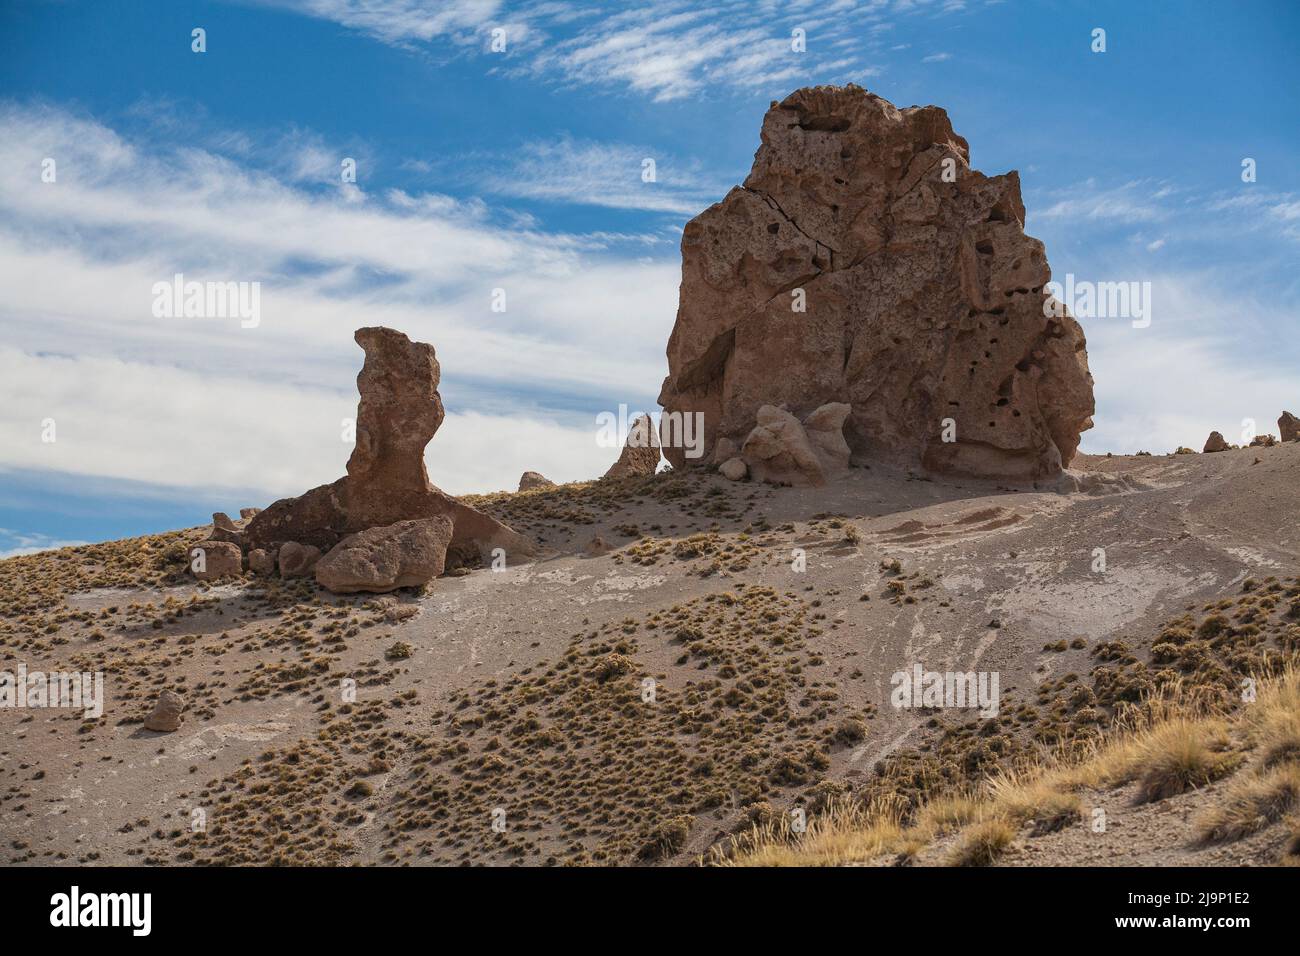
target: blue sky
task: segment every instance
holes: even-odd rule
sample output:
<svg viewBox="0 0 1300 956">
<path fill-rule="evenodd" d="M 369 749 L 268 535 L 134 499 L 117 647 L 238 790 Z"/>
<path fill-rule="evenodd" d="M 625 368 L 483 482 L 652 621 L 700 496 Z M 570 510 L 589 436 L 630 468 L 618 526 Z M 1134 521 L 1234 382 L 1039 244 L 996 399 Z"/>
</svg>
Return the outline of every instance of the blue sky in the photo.
<svg viewBox="0 0 1300 956">
<path fill-rule="evenodd" d="M 1300 5 L 1293 3 L 838 2 L 610 4 L 492 0 L 245 0 L 241 2 L 4 0 L 0 5 L 0 393 L 0 553 L 197 524 L 215 510 L 262 504 L 341 475 L 350 447 L 339 426 L 355 410 L 356 326 L 390 324 L 437 346 L 448 419 L 427 453 L 432 479 L 453 493 L 511 488 L 525 468 L 565 481 L 598 475 L 615 453 L 595 445 L 595 414 L 620 406 L 654 411 L 676 304 L 681 225 L 746 176 L 767 104 L 803 84 L 856 82 L 900 105 L 943 105 L 984 173 L 1021 170 L 1029 232 L 1044 241 L 1056 277 L 1152 283 L 1152 325 L 1085 319 L 1099 410 L 1084 451 L 1161 451 L 1201 443 L 1212 427 L 1233 438 L 1248 418 L 1269 432 L 1284 406 L 1300 413 L 1300 163 Z M 261 324 L 242 329 L 237 319 L 154 318 L 152 284 L 180 272 L 193 279 L 261 282 Z M 356 183 L 341 182 L 342 159 L 356 159 Z M 207 52 L 191 52 L 193 28 L 206 30 Z M 1242 183 L 1241 161 L 1255 159 L 1257 181 Z M 657 182 L 641 181 L 643 159 L 655 159 Z M 1095 27 L 1106 30 L 1106 52 L 1091 52 Z M 491 311 L 494 288 L 506 290 L 506 312 Z M 793 29 L 806 31 L 806 52 L 790 49 Z M 58 178 L 42 182 L 42 161 L 53 158 Z M 46 419 L 56 422 L 56 441 L 41 441 Z M 504 30 L 505 52 L 492 51 L 493 30 Z"/>
</svg>

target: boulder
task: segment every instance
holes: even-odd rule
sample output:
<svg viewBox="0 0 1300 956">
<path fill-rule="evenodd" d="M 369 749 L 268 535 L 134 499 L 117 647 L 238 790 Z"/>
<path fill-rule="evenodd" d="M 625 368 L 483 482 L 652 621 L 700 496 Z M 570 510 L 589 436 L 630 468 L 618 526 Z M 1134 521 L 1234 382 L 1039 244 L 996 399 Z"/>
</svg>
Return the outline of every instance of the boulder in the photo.
<svg viewBox="0 0 1300 956">
<path fill-rule="evenodd" d="M 737 457 L 733 457 L 719 465 L 719 472 L 727 479 L 733 481 L 739 481 L 744 479 L 748 473 L 748 467 L 743 459 Z"/>
<path fill-rule="evenodd" d="M 652 419 L 647 415 L 641 415 L 631 423 L 624 445 L 618 459 L 607 471 L 603 477 L 608 478 L 617 478 L 633 476 L 653 475 L 657 470 L 660 459 L 659 438 Z"/>
<path fill-rule="evenodd" d="M 1272 447 L 1278 444 L 1277 439 L 1272 434 L 1260 434 L 1253 437 L 1250 446 L 1267 447 Z"/>
<path fill-rule="evenodd" d="M 841 430 L 850 408 L 840 403 L 832 403 L 815 410 L 802 424 L 787 409 L 764 405 L 758 410 L 755 427 L 745 439 L 741 455 L 750 475 L 756 480 L 799 486 L 822 485 L 829 478 L 847 472 L 849 463 L 849 451 Z"/>
<path fill-rule="evenodd" d="M 248 563 L 250 571 L 260 576 L 271 576 L 276 570 L 277 552 L 258 548 L 250 551 L 248 555 Z"/>
<path fill-rule="evenodd" d="M 1207 439 L 1203 448 L 1203 453 L 1209 453 L 1225 451 L 1230 447 L 1220 432 L 1216 431 L 1212 431 Z"/>
<path fill-rule="evenodd" d="M 313 545 L 306 545 L 296 542 L 285 542 L 279 546 L 277 560 L 281 577 L 286 578 L 306 577 L 312 573 L 321 556 L 321 550 Z"/>
<path fill-rule="evenodd" d="M 452 521 L 443 515 L 430 518 L 401 521 L 392 525 L 372 528 L 346 537 L 314 565 L 317 583 L 336 594 L 361 592 L 384 593 L 403 587 L 417 587 L 443 573 L 447 549 L 453 533 Z"/>
<path fill-rule="evenodd" d="M 967 142 L 953 131 L 946 112 L 935 106 L 900 108 L 851 84 L 800 89 L 771 107 L 763 121 L 760 145 L 747 180 L 685 226 L 679 307 L 667 350 L 669 373 L 659 394 L 665 422 L 696 412 L 703 416 L 703 456 L 693 460 L 665 441 L 664 453 L 673 467 L 728 460 L 714 451 L 723 438 L 739 445 L 756 429 L 760 408 L 783 406 L 798 420 L 829 404 L 850 406 L 841 434 L 855 460 L 886 460 L 945 473 L 1020 479 L 1055 478 L 1072 458 L 1095 409 L 1083 330 L 1046 288 L 1051 276 L 1042 244 L 1023 233 L 1024 211 L 1017 172 L 989 177 L 970 167 Z"/>
<path fill-rule="evenodd" d="M 240 508 L 240 518 L 246 520 L 253 517 L 260 512 L 261 508 L 248 507 L 250 508 Z"/>
<path fill-rule="evenodd" d="M 183 696 L 171 690 L 163 690 L 160 694 L 153 710 L 144 722 L 144 728 L 151 731 L 162 732 L 174 732 L 180 728 L 182 715 L 185 705 L 185 700 Z"/>
<path fill-rule="evenodd" d="M 423 451 L 443 421 L 444 411 L 438 389 L 440 370 L 432 345 L 414 342 L 400 332 L 380 326 L 358 329 L 354 338 L 365 352 L 365 361 L 357 380 L 360 398 L 356 420 L 356 443 L 348 463 L 346 476 L 293 498 L 280 499 L 250 519 L 244 533 L 248 547 L 270 549 L 285 542 L 295 542 L 327 551 L 349 534 L 402 521 L 443 516 L 453 523 L 452 547 L 487 558 L 497 546 L 514 555 L 531 555 L 536 545 L 495 519 L 446 494 L 429 482 Z"/>
<path fill-rule="evenodd" d="M 1278 421 L 1280 439 L 1282 442 L 1295 441 L 1300 441 L 1300 418 L 1285 410 Z"/>
<path fill-rule="evenodd" d="M 237 576 L 242 573 L 242 554 L 238 546 L 230 542 L 209 539 L 202 541 L 191 547 L 189 553 L 191 570 L 196 579 L 203 581 L 217 580 L 224 577 Z"/>
<path fill-rule="evenodd" d="M 547 479 L 538 472 L 530 471 L 525 471 L 519 480 L 518 491 L 525 491 L 540 488 L 545 488 L 556 487 L 555 483 Z"/>
</svg>

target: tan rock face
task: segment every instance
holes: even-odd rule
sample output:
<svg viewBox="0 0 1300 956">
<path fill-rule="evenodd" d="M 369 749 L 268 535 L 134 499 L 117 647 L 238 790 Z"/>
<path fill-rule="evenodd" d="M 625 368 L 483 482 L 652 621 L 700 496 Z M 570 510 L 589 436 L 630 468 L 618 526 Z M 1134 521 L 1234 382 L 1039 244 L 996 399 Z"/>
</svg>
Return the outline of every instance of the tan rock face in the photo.
<svg viewBox="0 0 1300 956">
<path fill-rule="evenodd" d="M 449 496 L 429 482 L 423 451 L 445 417 L 438 388 L 440 371 L 432 345 L 414 342 L 397 330 L 374 327 L 359 329 L 354 336 L 367 355 L 358 380 L 360 399 L 356 421 L 356 443 L 343 478 L 293 498 L 281 499 L 250 519 L 243 534 L 248 547 L 268 549 L 288 540 L 328 551 L 346 535 L 402 521 L 444 516 L 454 524 L 452 547 L 485 555 L 498 546 L 511 555 L 530 555 L 535 549 L 531 541 L 487 515 Z"/>
<path fill-rule="evenodd" d="M 275 552 L 262 549 L 252 549 L 248 555 L 249 570 L 256 574 L 262 576 L 269 576 L 273 574 L 276 568 L 277 556 Z"/>
<path fill-rule="evenodd" d="M 646 415 L 642 415 L 633 421 L 618 460 L 610 467 L 603 477 L 612 478 L 647 475 L 653 475 L 657 469 L 660 461 L 659 438 L 652 419 Z"/>
<path fill-rule="evenodd" d="M 238 545 L 226 541 L 204 540 L 190 548 L 190 568 L 196 579 L 205 581 L 240 575 L 242 571 L 242 554 Z"/>
<path fill-rule="evenodd" d="M 547 479 L 538 472 L 531 471 L 527 471 L 522 474 L 519 482 L 518 491 L 525 491 L 537 488 L 543 488 L 556 487 L 554 482 Z"/>
<path fill-rule="evenodd" d="M 1203 448 L 1203 453 L 1219 452 L 1229 450 L 1229 446 L 1222 434 L 1217 431 L 1212 431 L 1208 437 Z"/>
<path fill-rule="evenodd" d="M 667 349 L 669 372 L 659 399 L 666 412 L 701 412 L 705 423 L 703 461 L 719 461 L 713 449 L 723 439 L 740 444 L 755 427 L 760 407 L 784 405 L 796 419 L 830 403 L 850 406 L 842 432 L 853 457 L 919 465 L 940 472 L 1026 478 L 1054 476 L 1073 456 L 1094 409 L 1083 331 L 1069 314 L 1045 315 L 1050 272 L 1041 243 L 1025 235 L 1018 174 L 987 177 L 970 167 L 968 145 L 937 106 L 901 109 L 855 86 L 800 89 L 768 111 L 752 170 L 744 183 L 686 225 L 682 242 L 683 267 L 679 311 Z M 663 449 L 674 468 L 690 463 L 681 448 Z M 956 441 L 945 441 L 945 418 L 954 420 Z"/>
<path fill-rule="evenodd" d="M 1300 441 L 1300 418 L 1285 410 L 1278 420 L 1280 439 L 1283 442 L 1294 441 Z"/>
<path fill-rule="evenodd" d="M 432 518 L 402 521 L 389 526 L 371 528 L 345 538 L 314 565 L 317 583 L 335 593 L 373 592 L 382 593 L 405 587 L 419 586 L 443 573 L 447 549 L 453 533 L 452 521 L 443 515 Z"/>
<path fill-rule="evenodd" d="M 171 732 L 179 729 L 185 704 L 184 696 L 169 690 L 163 690 L 160 695 L 153 710 L 144 723 L 144 729 L 159 732 Z"/>
</svg>

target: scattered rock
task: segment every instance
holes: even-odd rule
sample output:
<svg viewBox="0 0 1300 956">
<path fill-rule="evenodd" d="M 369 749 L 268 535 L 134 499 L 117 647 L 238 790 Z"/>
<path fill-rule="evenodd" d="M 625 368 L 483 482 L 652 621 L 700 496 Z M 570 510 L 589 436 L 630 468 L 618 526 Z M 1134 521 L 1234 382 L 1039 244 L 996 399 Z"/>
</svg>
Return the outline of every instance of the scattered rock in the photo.
<svg viewBox="0 0 1300 956">
<path fill-rule="evenodd" d="M 153 710 L 144 722 L 144 728 L 151 731 L 162 732 L 175 732 L 181 725 L 181 718 L 185 705 L 185 700 L 183 696 L 171 690 L 163 690 L 160 694 Z"/>
<path fill-rule="evenodd" d="M 196 579 L 203 581 L 217 580 L 224 577 L 237 576 L 242 573 L 242 554 L 239 547 L 231 542 L 209 539 L 198 543 L 190 549 L 190 568 Z"/>
<path fill-rule="evenodd" d="M 306 545 L 296 542 L 285 542 L 278 549 L 278 565 L 281 576 L 285 578 L 305 577 L 310 575 L 321 557 L 321 550 L 313 545 Z"/>
<path fill-rule="evenodd" d="M 315 575 L 318 583 L 333 593 L 386 592 L 403 587 L 416 587 L 426 583 L 442 573 L 453 530 L 451 521 L 443 515 L 432 518 L 402 521 L 389 526 L 371 528 L 346 537 L 315 564 Z"/>
<path fill-rule="evenodd" d="M 255 574 L 262 576 L 271 576 L 276 570 L 276 552 L 258 548 L 251 550 L 248 555 L 249 570 Z"/>
<path fill-rule="evenodd" d="M 1285 410 L 1278 420 L 1280 439 L 1283 442 L 1294 441 L 1300 441 L 1300 418 Z"/>
<path fill-rule="evenodd" d="M 259 508 L 252 507 L 248 508 L 241 508 L 240 513 L 241 519 L 249 519 L 260 513 L 261 509 Z"/>
<path fill-rule="evenodd" d="M 1203 449 L 1203 453 L 1211 453 L 1229 450 L 1229 446 L 1221 433 L 1217 431 L 1212 431 L 1207 439 Z"/>
<path fill-rule="evenodd" d="M 519 481 L 518 491 L 525 491 L 538 488 L 543 488 L 556 487 L 555 483 L 549 480 L 539 473 L 532 471 L 526 471 L 522 475 Z"/>
<path fill-rule="evenodd" d="M 1173 454 L 1177 455 L 1197 454 L 1194 449 L 1183 446 L 1179 446 Z"/>
<path fill-rule="evenodd" d="M 617 478 L 633 476 L 652 475 L 656 472 L 660 459 L 659 438 L 651 418 L 647 415 L 641 415 L 632 422 L 622 450 L 618 459 L 608 470 L 603 477 L 608 478 Z"/>
<path fill-rule="evenodd" d="M 745 478 L 748 472 L 748 467 L 744 461 L 738 457 L 732 457 L 719 466 L 720 473 L 729 480 L 734 481 L 739 481 Z"/>
<path fill-rule="evenodd" d="M 250 519 L 244 533 L 249 546 L 267 549 L 289 541 L 329 550 L 346 535 L 407 520 L 445 516 L 453 523 L 452 545 L 486 557 L 498 546 L 515 555 L 530 555 L 536 545 L 493 518 L 449 496 L 429 482 L 423 452 L 445 417 L 438 389 L 440 370 L 432 345 L 411 341 L 405 334 L 382 326 L 358 329 L 354 337 L 367 355 L 357 381 L 360 398 L 356 420 L 356 442 L 343 479 L 312 489 L 298 497 L 279 500 Z"/>
<path fill-rule="evenodd" d="M 752 431 L 763 406 L 783 406 L 798 419 L 831 402 L 851 406 L 842 434 L 855 460 L 884 459 L 946 473 L 1026 479 L 1055 477 L 1074 456 L 1081 432 L 1091 427 L 1094 402 L 1082 328 L 1045 289 L 1051 274 L 1041 242 L 1026 236 L 1018 173 L 988 177 L 970 167 L 968 147 L 939 107 L 900 109 L 854 85 L 800 89 L 767 111 L 761 144 L 746 182 L 690 222 L 683 232 L 679 311 L 667 348 L 669 371 L 659 398 L 668 422 L 675 413 L 704 415 L 703 462 L 724 462 L 713 450 L 722 438 L 741 443 Z M 675 469 L 689 464 L 682 448 L 663 448 Z"/>
<path fill-rule="evenodd" d="M 1253 437 L 1250 446 L 1267 447 L 1272 447 L 1278 444 L 1277 440 L 1272 434 L 1260 434 Z"/>
</svg>

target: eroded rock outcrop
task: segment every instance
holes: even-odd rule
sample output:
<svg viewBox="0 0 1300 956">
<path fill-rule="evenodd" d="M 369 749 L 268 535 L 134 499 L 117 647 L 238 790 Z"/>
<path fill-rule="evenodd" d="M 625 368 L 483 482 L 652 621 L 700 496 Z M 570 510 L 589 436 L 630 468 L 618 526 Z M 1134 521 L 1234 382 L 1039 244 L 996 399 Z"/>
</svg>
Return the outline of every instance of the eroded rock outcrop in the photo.
<svg viewBox="0 0 1300 956">
<path fill-rule="evenodd" d="M 848 471 L 850 452 L 842 433 L 842 427 L 848 413 L 848 406 L 841 403 L 830 403 L 814 411 L 802 423 L 786 409 L 768 405 L 760 407 L 756 416 L 756 425 L 746 438 L 740 454 L 751 475 L 757 480 L 800 486 L 824 485 L 828 478 Z"/>
<path fill-rule="evenodd" d="M 1281 442 L 1300 441 L 1300 418 L 1285 410 L 1277 421 Z"/>
<path fill-rule="evenodd" d="M 603 477 L 607 478 L 652 475 L 656 472 L 660 459 L 659 437 L 652 419 L 647 415 L 640 415 L 632 422 L 619 458 L 607 471 Z"/>
<path fill-rule="evenodd" d="M 1018 173 L 988 177 L 970 167 L 967 142 L 953 131 L 945 111 L 932 106 L 903 109 L 852 85 L 798 90 L 767 112 L 754 165 L 745 182 L 685 226 L 679 313 L 667 348 L 669 371 L 659 399 L 666 412 L 703 414 L 704 462 L 721 463 L 715 448 L 723 439 L 738 447 L 754 429 L 762 406 L 784 406 L 797 419 L 828 403 L 848 405 L 843 437 L 856 460 L 883 459 L 945 472 L 1027 479 L 1057 475 L 1073 456 L 1094 409 L 1083 331 L 1044 289 L 1051 277 L 1042 244 L 1025 235 Z M 665 440 L 664 453 L 675 468 L 693 462 Z"/>
<path fill-rule="evenodd" d="M 281 499 L 250 519 L 243 533 L 248 547 L 269 550 L 287 541 L 328 551 L 346 535 L 403 521 L 444 516 L 453 524 L 451 548 L 485 557 L 498 546 L 512 556 L 533 554 L 534 543 L 487 515 L 446 494 L 429 482 L 423 451 L 445 418 L 438 389 L 440 370 L 432 345 L 414 342 L 401 332 L 379 326 L 358 329 L 354 337 L 367 355 L 357 381 L 360 397 L 356 422 L 356 443 L 343 478 L 293 498 Z"/>
<path fill-rule="evenodd" d="M 1203 447 L 1203 453 L 1214 453 L 1229 450 L 1230 447 L 1222 434 L 1217 431 L 1212 431 L 1208 437 Z"/>
<path fill-rule="evenodd" d="M 549 488 L 556 487 L 555 483 L 546 478 L 538 472 L 532 471 L 525 471 L 519 480 L 518 491 L 526 491 L 541 488 Z"/>
</svg>

